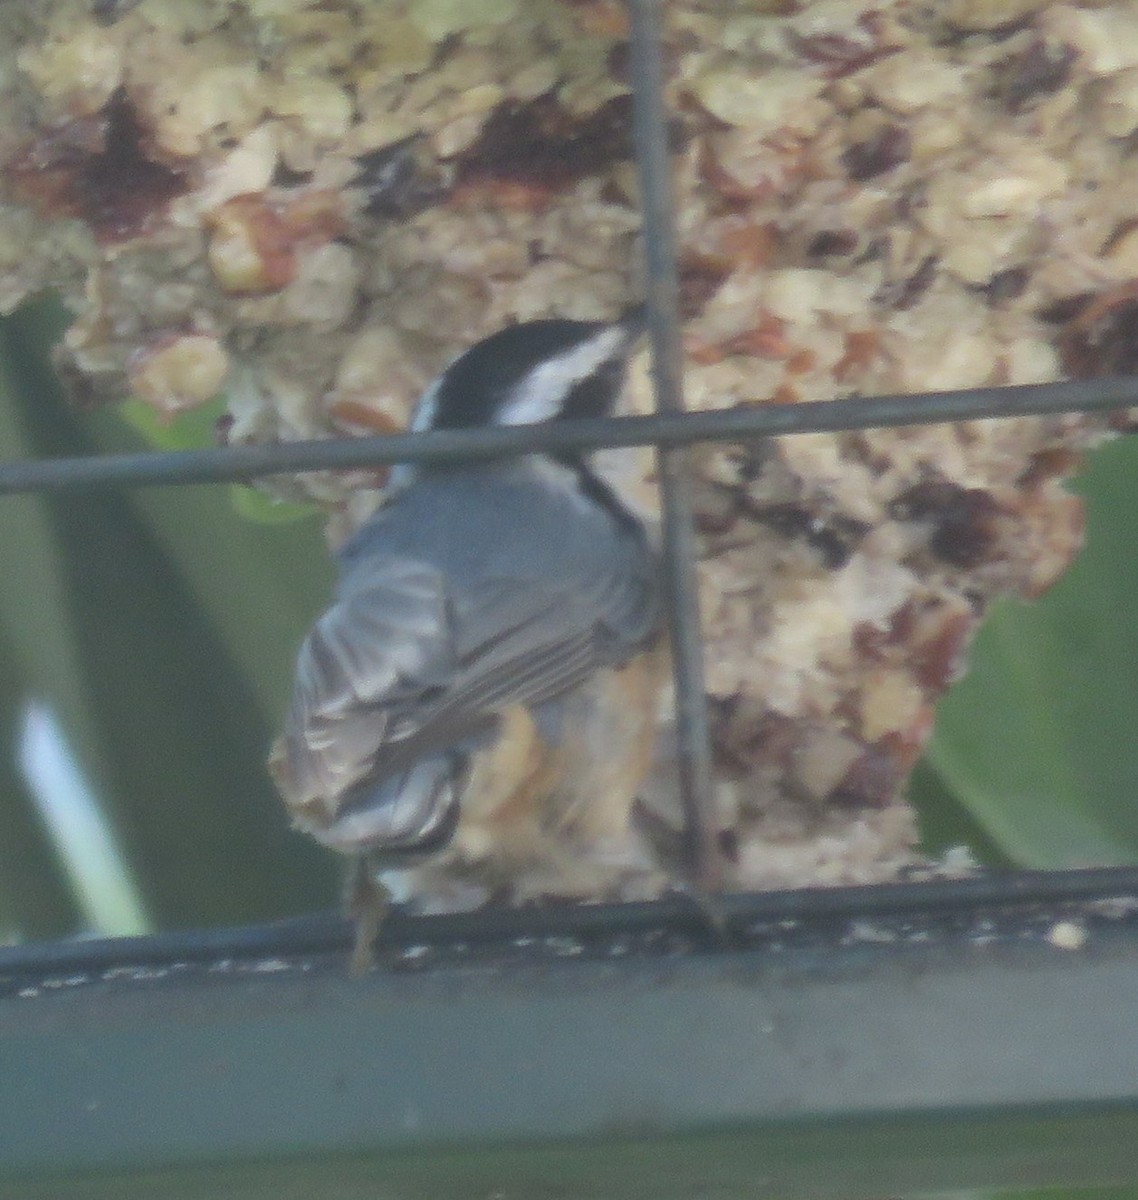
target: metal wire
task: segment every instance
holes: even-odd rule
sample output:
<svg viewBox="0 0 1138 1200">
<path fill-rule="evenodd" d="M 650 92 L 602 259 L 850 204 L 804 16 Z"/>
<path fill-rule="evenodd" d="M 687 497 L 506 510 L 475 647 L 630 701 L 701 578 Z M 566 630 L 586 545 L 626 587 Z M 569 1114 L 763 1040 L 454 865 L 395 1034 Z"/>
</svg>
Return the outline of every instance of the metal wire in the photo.
<svg viewBox="0 0 1138 1200">
<path fill-rule="evenodd" d="M 1077 412 L 1104 412 L 1138 406 L 1138 376 L 865 398 L 859 397 L 802 404 L 770 404 L 734 409 L 585 420 L 561 423 L 310 441 L 201 450 L 89 456 L 0 463 L 0 494 L 47 492 L 96 487 L 176 486 L 247 481 L 260 477 L 316 471 L 358 469 L 405 462 L 446 462 L 484 460 L 534 452 L 558 453 L 639 446 L 675 447 L 701 442 L 745 442 L 766 437 Z"/>
<path fill-rule="evenodd" d="M 1063 907 L 1077 902 L 1097 906 L 1105 916 L 1133 911 L 1138 899 L 1138 866 L 1002 871 L 977 876 L 723 895 L 715 900 L 724 933 L 733 940 L 745 940 L 748 934 L 772 926 L 787 936 L 798 922 L 818 926 L 827 922 L 911 918 L 919 929 L 934 920 L 966 922 L 984 912 L 998 919 L 1010 910 L 1029 908 L 1055 920 Z M 0 947 L 0 975 L 92 973 L 120 964 L 196 962 L 277 955 L 340 952 L 350 948 L 353 936 L 350 922 L 337 912 L 307 914 L 252 926 L 168 932 L 143 937 L 71 940 Z M 707 914 L 682 895 L 670 894 L 659 900 L 630 903 L 487 909 L 468 913 L 418 915 L 394 909 L 384 926 L 383 942 L 388 947 L 457 944 L 468 948 L 478 944 L 513 943 L 523 947 L 546 938 L 610 939 L 636 933 L 653 934 L 668 930 L 708 941 Z"/>
<path fill-rule="evenodd" d="M 659 448 L 657 454 L 660 486 L 671 655 L 676 693 L 675 715 L 677 768 L 684 813 L 685 859 L 692 882 L 703 891 L 715 890 L 722 885 L 722 868 L 715 811 L 708 706 L 705 688 L 698 585 L 693 493 L 687 448 Z M 664 102 L 659 0 L 629 0 L 635 139 L 643 199 L 642 210 L 647 276 L 646 286 L 657 412 L 675 414 L 684 410 L 678 274 L 676 258 L 667 111 Z"/>
</svg>

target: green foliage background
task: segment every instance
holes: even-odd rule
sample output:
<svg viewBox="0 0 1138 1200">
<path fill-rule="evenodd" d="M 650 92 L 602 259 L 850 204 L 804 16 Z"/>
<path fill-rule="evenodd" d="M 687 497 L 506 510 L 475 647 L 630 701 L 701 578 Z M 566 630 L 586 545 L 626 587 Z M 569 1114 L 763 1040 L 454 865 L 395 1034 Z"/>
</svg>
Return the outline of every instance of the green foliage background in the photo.
<svg viewBox="0 0 1138 1200">
<path fill-rule="evenodd" d="M 185 927 L 247 921 L 331 905 L 337 890 L 330 857 L 291 832 L 263 768 L 266 749 L 289 687 L 296 645 L 326 597 L 333 577 L 316 519 L 267 524 L 239 515 L 228 488 L 189 488 L 3 498 L 0 519 L 0 739 L 0 927 L 29 938 L 71 932 L 85 920 L 13 766 L 19 712 L 29 696 L 51 704 L 106 804 L 125 861 L 154 927 Z M 63 317 L 53 305 L 41 303 L 0 324 L 0 453 L 9 458 L 139 449 L 145 442 L 118 414 L 105 412 L 84 419 L 66 404 L 48 362 Z M 190 426 L 167 431 L 169 441 L 203 442 L 208 430 Z"/>
<path fill-rule="evenodd" d="M 329 905 L 336 895 L 335 866 L 328 856 L 290 832 L 263 770 L 265 750 L 288 693 L 295 647 L 329 592 L 332 572 L 315 518 L 275 509 L 249 490 L 194 487 L 0 499 L 0 928 L 31 938 L 73 931 L 86 919 L 14 769 L 13 742 L 22 706 L 31 696 L 51 703 L 107 805 L 124 861 L 155 927 L 207 925 L 259 919 Z M 1121 439 L 1098 452 L 1078 485 L 1089 504 L 1090 541 L 1076 568 L 1042 602 L 1003 605 L 992 615 L 976 647 L 971 673 L 942 706 L 934 744 L 912 785 L 929 850 L 966 842 L 987 862 L 1052 867 L 1138 861 L 1138 755 L 1132 733 L 1138 723 L 1138 644 L 1133 621 L 1138 510 L 1129 497 L 1138 461 L 1138 441 Z M 214 412 L 195 414 L 164 429 L 139 405 L 83 417 L 65 404 L 48 362 L 65 318 L 54 305 L 43 302 L 0 324 L 0 451 L 5 459 L 208 443 Z"/>
</svg>

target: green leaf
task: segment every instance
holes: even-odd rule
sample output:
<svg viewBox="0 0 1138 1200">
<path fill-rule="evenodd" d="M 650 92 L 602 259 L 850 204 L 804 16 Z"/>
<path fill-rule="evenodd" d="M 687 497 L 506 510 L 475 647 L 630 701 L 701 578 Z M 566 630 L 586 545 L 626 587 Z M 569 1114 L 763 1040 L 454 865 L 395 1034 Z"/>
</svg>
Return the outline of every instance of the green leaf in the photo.
<svg viewBox="0 0 1138 1200">
<path fill-rule="evenodd" d="M 214 445 L 216 440 L 216 423 L 226 410 L 226 397 L 220 396 L 202 407 L 182 412 L 171 419 L 162 420 L 151 406 L 137 399 L 128 399 L 115 407 L 113 414 L 155 449 L 176 451 L 202 448 Z M 316 515 L 316 506 L 278 501 L 252 486 L 233 485 L 229 492 L 231 502 L 238 515 L 248 520 L 268 524 L 285 524 Z M 107 440 L 120 440 L 112 433 L 104 432 Z M 106 421 L 101 419 L 96 428 L 108 429 Z M 127 438 L 122 440 L 125 448 L 134 448 Z"/>
<path fill-rule="evenodd" d="M 190 487 L 142 489 L 131 494 L 130 502 L 165 551 L 255 693 L 262 718 L 274 723 L 286 704 L 290 692 L 296 650 L 306 630 L 330 596 L 334 572 L 317 520 L 278 524 L 248 521 L 237 514 L 231 501 L 232 487 Z M 118 452 L 138 449 L 137 441 L 113 413 L 105 413 L 90 422 L 101 451 Z"/>
<path fill-rule="evenodd" d="M 18 756 L 15 744 L 29 693 L 28 680 L 9 637 L 13 624 L 9 610 L 0 605 L 0 830 L 0 942 L 57 936 L 81 926 L 83 918 L 70 887 L 17 766 Z M 0 548 L 6 542 L 0 533 Z"/>
<path fill-rule="evenodd" d="M 112 770 L 83 653 L 83 627 L 64 536 L 51 500 L 41 496 L 4 497 L 4 517 L 0 527 L 0 636 L 5 651 L 0 700 L 5 760 L 0 775 L 5 781 L 0 806 L 4 816 L 6 924 L 22 931 L 61 933 L 72 927 L 79 909 L 65 898 L 62 857 L 46 853 L 46 833 L 31 810 L 30 797 L 15 769 L 16 748 L 26 704 L 33 701 L 47 706 L 64 729 L 81 770 L 98 792 L 106 789 Z M 51 396 L 43 397 L 38 368 L 29 358 L 27 340 L 14 336 L 19 326 L 6 322 L 0 334 L 0 442 L 6 456 L 33 458 L 44 449 L 36 427 Z M 85 919 L 107 933 L 138 933 L 147 927 L 137 906 L 106 905 L 95 895 L 92 903 L 81 903 Z M 17 885 L 29 863 L 45 872 L 39 887 L 27 890 Z M 86 895 L 73 860 L 69 864 L 76 899 L 91 900 L 93 894 Z M 127 881 L 131 871 L 121 859 L 116 864 L 118 876 Z M 43 909 L 34 900 L 48 892 L 51 906 Z"/>
<path fill-rule="evenodd" d="M 153 407 L 135 398 L 128 399 L 117 405 L 115 410 L 121 419 L 133 428 L 154 448 L 164 450 L 186 450 L 214 445 L 217 419 L 225 413 L 225 396 L 220 396 L 200 407 L 184 411 L 167 420 L 160 419 Z"/>
<path fill-rule="evenodd" d="M 1121 439 L 1096 452 L 1078 486 L 1088 503 L 1088 539 L 1076 565 L 1046 596 L 1033 604 L 1003 603 L 992 612 L 974 648 L 970 673 L 942 702 L 928 761 L 941 781 L 1015 862 L 1028 866 L 1059 867 L 1138 862 L 1138 623 L 1134 619 L 1138 582 L 1138 509 L 1133 496 L 1138 470 L 1138 439 Z"/>
<path fill-rule="evenodd" d="M 318 515 L 316 506 L 277 500 L 254 487 L 233 484 L 230 490 L 230 499 L 236 513 L 245 519 L 263 524 L 287 524 Z"/>
<path fill-rule="evenodd" d="M 214 924 L 256 919 L 330 904 L 335 896 L 333 859 L 288 830 L 287 817 L 267 777 L 264 762 L 276 714 L 286 701 L 299 637 L 326 598 L 331 566 L 316 523 L 282 526 L 255 525 L 236 516 L 226 488 L 184 487 L 7 498 L 0 528 L 0 617 L 26 680 L 13 685 L 48 700 L 103 799 L 125 861 L 150 910 L 163 925 Z M 10 381 L 1 438 L 12 456 L 83 454 L 99 449 L 138 449 L 138 438 L 111 412 L 83 423 L 63 400 L 45 359 L 54 336 L 50 311 L 28 310 L 3 323 L 0 366 Z M 12 691 L 0 711 L 12 710 Z"/>
</svg>

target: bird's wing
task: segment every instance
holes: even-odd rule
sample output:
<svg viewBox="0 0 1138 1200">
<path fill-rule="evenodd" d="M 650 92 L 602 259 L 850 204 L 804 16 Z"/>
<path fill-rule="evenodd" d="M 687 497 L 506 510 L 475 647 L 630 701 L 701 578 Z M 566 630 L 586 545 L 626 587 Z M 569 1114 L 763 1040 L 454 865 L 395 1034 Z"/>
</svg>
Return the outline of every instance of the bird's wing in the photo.
<svg viewBox="0 0 1138 1200">
<path fill-rule="evenodd" d="M 537 703 L 568 690 L 600 666 L 631 650 L 610 632 L 630 601 L 617 579 L 627 573 L 627 563 L 616 562 L 587 581 L 521 577 L 492 571 L 457 593 L 440 572 L 419 562 L 387 559 L 356 572 L 334 606 L 318 621 L 300 653 L 296 694 L 275 758 L 278 782 L 294 807 L 318 803 L 331 815 L 340 797 L 357 782 L 402 770 L 430 751 L 455 745 L 486 729 L 500 710 L 517 703 Z M 642 602 L 653 602 L 647 589 Z"/>
<path fill-rule="evenodd" d="M 287 803 L 296 809 L 317 805 L 332 814 L 342 793 L 370 773 L 398 708 L 449 675 L 451 666 L 445 579 L 427 564 L 394 558 L 385 563 L 383 571 L 370 573 L 366 585 L 346 588 L 313 627 L 299 651 L 293 700 L 269 762 Z"/>
</svg>

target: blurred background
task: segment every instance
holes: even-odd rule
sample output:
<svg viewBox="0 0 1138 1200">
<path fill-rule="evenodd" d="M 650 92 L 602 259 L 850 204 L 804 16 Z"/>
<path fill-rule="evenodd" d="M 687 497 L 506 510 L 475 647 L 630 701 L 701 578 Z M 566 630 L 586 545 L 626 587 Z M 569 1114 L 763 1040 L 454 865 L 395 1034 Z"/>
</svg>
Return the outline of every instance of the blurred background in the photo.
<svg viewBox="0 0 1138 1200">
<path fill-rule="evenodd" d="M 272 505 L 249 488 L 190 487 L 0 498 L 0 934 L 12 942 L 86 932 L 114 934 L 256 921 L 335 905 L 340 866 L 332 857 L 290 830 L 264 769 L 265 753 L 289 692 L 296 646 L 328 595 L 334 576 L 315 511 Z M 984 864 L 1054 867 L 1138 862 L 1138 639 L 1133 626 L 1138 510 L 1131 498 L 1138 442 L 1122 438 L 1092 455 L 1077 486 L 1088 502 L 1088 542 L 1076 567 L 1046 597 L 1031 605 L 1007 603 L 993 611 L 973 655 L 971 672 L 941 707 L 934 744 L 911 781 L 926 850 L 933 856 L 963 844 Z M 136 402 L 86 415 L 69 405 L 51 369 L 51 349 L 67 321 L 58 305 L 44 300 L 0 323 L 0 451 L 5 459 L 210 445 L 219 407 L 189 413 L 163 428 Z"/>
</svg>

